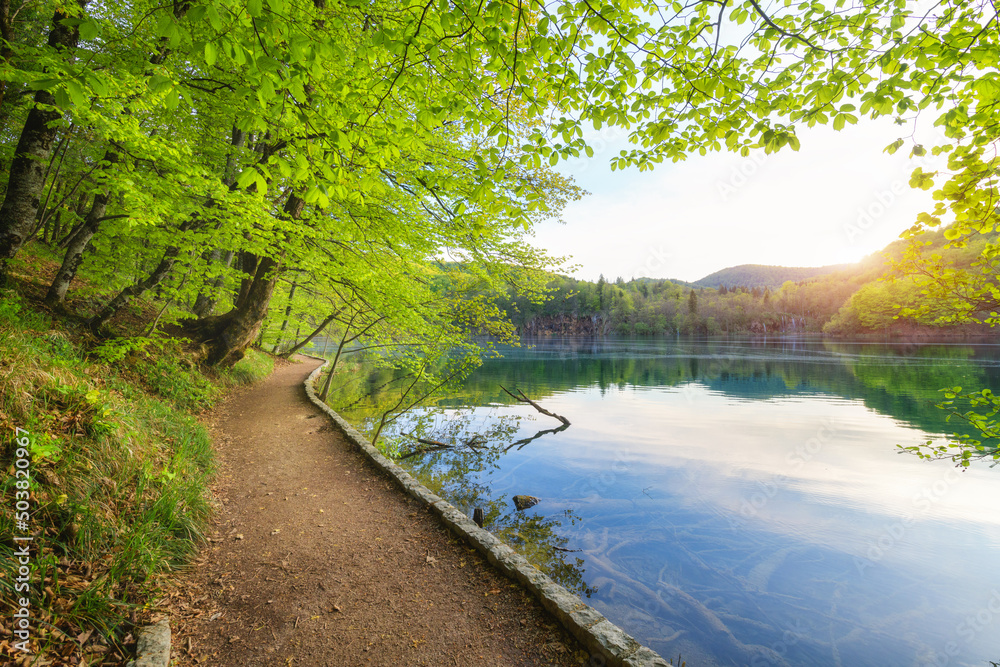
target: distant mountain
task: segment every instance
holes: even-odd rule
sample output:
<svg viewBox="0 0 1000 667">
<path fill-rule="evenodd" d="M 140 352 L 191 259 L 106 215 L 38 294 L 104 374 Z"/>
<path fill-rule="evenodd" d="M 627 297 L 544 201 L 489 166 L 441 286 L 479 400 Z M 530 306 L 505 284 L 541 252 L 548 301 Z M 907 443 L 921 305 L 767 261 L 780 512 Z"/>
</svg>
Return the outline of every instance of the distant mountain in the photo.
<svg viewBox="0 0 1000 667">
<path fill-rule="evenodd" d="M 751 264 L 746 264 L 719 270 L 692 283 L 700 287 L 717 288 L 724 285 L 728 288 L 743 286 L 751 288 L 756 287 L 768 287 L 774 289 L 778 288 L 787 281 L 802 281 L 842 270 L 853 266 L 849 264 L 832 265 L 820 267 L 789 267 Z"/>
<path fill-rule="evenodd" d="M 652 284 L 671 283 L 687 288 L 700 287 L 698 284 L 674 278 L 660 278 L 640 277 L 638 278 L 632 278 L 631 282 L 638 284 L 644 283 L 652 285 Z"/>
</svg>

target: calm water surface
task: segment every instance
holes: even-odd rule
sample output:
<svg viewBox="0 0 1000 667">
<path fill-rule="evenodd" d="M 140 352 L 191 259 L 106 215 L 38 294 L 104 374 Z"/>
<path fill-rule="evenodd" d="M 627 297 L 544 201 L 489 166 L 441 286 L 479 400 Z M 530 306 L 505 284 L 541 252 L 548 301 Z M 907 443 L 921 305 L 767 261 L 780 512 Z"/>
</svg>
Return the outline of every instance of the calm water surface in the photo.
<svg viewBox="0 0 1000 667">
<path fill-rule="evenodd" d="M 543 339 L 487 362 L 457 393 L 396 423 L 386 439 L 405 452 L 414 448 L 403 432 L 460 444 L 482 434 L 486 444 L 408 458 L 401 463 L 461 509 L 486 508 L 487 526 L 631 634 L 666 657 L 681 654 L 689 665 L 987 665 L 1000 659 L 1000 467 L 979 466 L 961 473 L 947 462 L 924 462 L 894 447 L 939 439 L 950 427 L 934 404 L 943 386 L 1000 388 L 1000 347 L 962 344 L 911 346 L 833 343 L 821 340 Z M 505 395 L 499 385 L 518 390 L 572 422 L 568 428 Z M 509 498 L 517 493 L 542 499 L 526 512 L 516 512 Z"/>
</svg>

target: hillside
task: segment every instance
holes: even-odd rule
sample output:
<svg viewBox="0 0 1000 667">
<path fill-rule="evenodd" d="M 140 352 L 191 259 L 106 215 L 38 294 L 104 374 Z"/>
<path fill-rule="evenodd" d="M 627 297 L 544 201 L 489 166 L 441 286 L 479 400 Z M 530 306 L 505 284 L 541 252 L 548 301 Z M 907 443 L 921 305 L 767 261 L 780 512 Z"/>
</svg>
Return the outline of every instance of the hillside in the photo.
<svg viewBox="0 0 1000 667">
<path fill-rule="evenodd" d="M 0 486 L 0 501 L 11 510 L 0 515 L 0 585 L 0 599 L 8 610 L 13 582 L 19 581 L 33 621 L 30 634 L 0 643 L 2 664 L 121 665 L 133 655 L 137 626 L 149 620 L 172 573 L 188 564 L 199 546 L 212 505 L 208 485 L 215 467 L 209 435 L 196 417 L 223 395 L 226 387 L 253 382 L 271 373 L 274 359 L 254 349 L 232 368 L 206 372 L 191 361 L 193 354 L 183 341 L 150 329 L 162 307 L 142 300 L 111 323 L 114 337 L 97 338 L 76 318 L 41 304 L 44 286 L 58 267 L 29 249 L 12 262 L 9 286 L 0 290 L 0 427 L 4 439 L 0 451 L 0 466 L 8 473 Z M 31 575 L 26 582 L 19 578 L 25 544 L 30 555 Z M 78 280 L 84 290 L 92 287 L 85 272 Z"/>
<path fill-rule="evenodd" d="M 719 270 L 692 283 L 698 287 L 717 288 L 724 286 L 728 288 L 739 287 L 776 289 L 788 281 L 798 282 L 807 280 L 838 271 L 850 268 L 850 264 L 831 265 L 820 267 L 790 267 L 750 264 L 745 264 Z"/>
<path fill-rule="evenodd" d="M 548 283 L 549 300 L 542 303 L 511 297 L 498 303 L 522 335 L 555 335 L 578 336 L 615 334 L 624 335 L 688 334 L 706 335 L 823 332 L 833 335 L 968 336 L 990 332 L 975 304 L 961 319 L 941 319 L 942 312 L 925 296 L 926 284 L 913 273 L 906 240 L 899 240 L 853 264 L 818 267 L 785 267 L 748 264 L 724 269 L 689 285 L 666 279 L 623 280 L 590 282 L 552 275 Z M 938 254 L 942 263 L 960 272 L 967 272 L 986 244 L 997 237 L 991 233 L 973 242 L 949 247 L 944 232 L 940 230 L 922 236 L 919 255 L 929 258 Z"/>
</svg>

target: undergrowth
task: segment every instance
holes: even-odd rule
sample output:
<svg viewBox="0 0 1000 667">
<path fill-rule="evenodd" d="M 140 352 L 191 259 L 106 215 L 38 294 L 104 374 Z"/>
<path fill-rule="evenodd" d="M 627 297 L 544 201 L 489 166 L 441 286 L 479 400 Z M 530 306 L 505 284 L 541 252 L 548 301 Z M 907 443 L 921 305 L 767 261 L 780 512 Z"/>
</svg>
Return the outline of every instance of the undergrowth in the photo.
<svg viewBox="0 0 1000 667">
<path fill-rule="evenodd" d="M 116 664 L 124 660 L 129 635 L 156 599 L 158 577 L 182 567 L 197 549 L 210 513 L 208 483 L 214 467 L 210 438 L 194 416 L 218 399 L 226 386 L 252 382 L 273 370 L 273 359 L 252 349 L 239 364 L 210 379 L 185 358 L 182 342 L 168 338 L 125 337 L 97 345 L 27 305 L 16 292 L 0 291 L 0 465 L 4 472 L 0 480 L 0 606 L 5 610 L 0 622 L 0 662 L 18 664 Z M 31 657 L 16 649 L 10 638 L 11 612 L 26 593 L 17 590 L 16 536 L 32 535 L 28 598 L 31 617 Z M 18 443 L 30 454 L 30 515 L 27 534 L 15 524 L 16 487 L 15 466 Z"/>
</svg>

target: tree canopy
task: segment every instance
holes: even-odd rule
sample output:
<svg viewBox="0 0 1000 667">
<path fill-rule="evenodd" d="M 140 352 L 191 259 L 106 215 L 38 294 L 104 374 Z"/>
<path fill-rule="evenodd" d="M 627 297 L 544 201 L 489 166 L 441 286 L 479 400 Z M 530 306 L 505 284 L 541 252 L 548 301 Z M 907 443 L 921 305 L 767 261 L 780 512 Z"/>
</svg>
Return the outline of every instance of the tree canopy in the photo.
<svg viewBox="0 0 1000 667">
<path fill-rule="evenodd" d="M 209 363 L 231 363 L 258 336 L 273 297 L 295 284 L 336 311 L 346 298 L 405 326 L 441 320 L 427 308 L 460 300 L 437 298 L 434 264 L 444 258 L 463 265 L 465 290 L 486 308 L 468 321 L 481 328 L 492 317 L 487 296 L 508 284 L 538 296 L 545 269 L 557 263 L 529 245 L 530 226 L 581 193 L 549 168 L 566 157 L 591 154 L 586 131 L 608 125 L 627 127 L 632 146 L 611 158 L 612 168 L 639 167 L 715 150 L 798 149 L 797 128 L 826 123 L 839 130 L 863 117 L 894 117 L 904 137 L 885 149 L 947 155 L 949 173 L 914 172 L 911 186 L 936 190 L 937 206 L 916 220 L 912 233 L 945 225 L 952 245 L 994 228 L 997 196 L 994 109 L 999 95 L 997 10 L 988 2 L 771 2 L 716 0 L 662 3 L 643 0 L 467 1 L 177 0 L 167 4 L 77 1 L 44 3 L 2 16 L 3 160 L 8 185 L 0 211 L 0 269 L 36 233 L 65 250 L 63 265 L 50 290 L 49 303 L 62 306 L 82 260 L 105 272 L 116 295 L 86 314 L 98 329 L 138 295 L 153 288 L 201 317 L 192 329 L 206 344 Z M 899 270 L 920 276 L 915 287 L 951 301 L 950 317 L 993 320 L 998 292 L 992 277 L 998 245 L 984 245 L 979 262 L 962 271 L 915 253 Z M 941 130 L 938 146 L 912 144 L 915 124 L 932 124 Z"/>
</svg>

